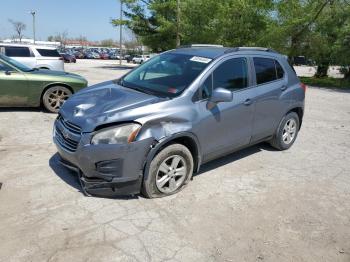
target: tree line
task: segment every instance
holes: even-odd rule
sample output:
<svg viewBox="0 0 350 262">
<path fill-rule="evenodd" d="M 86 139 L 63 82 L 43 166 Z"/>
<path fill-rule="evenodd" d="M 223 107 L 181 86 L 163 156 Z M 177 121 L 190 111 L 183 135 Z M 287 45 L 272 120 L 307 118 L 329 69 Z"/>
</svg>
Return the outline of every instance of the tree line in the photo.
<svg viewBox="0 0 350 262">
<path fill-rule="evenodd" d="M 124 15 L 126 20 L 112 19 L 112 24 L 116 26 L 123 25 L 130 29 L 142 43 L 154 51 L 159 52 L 174 48 L 179 44 L 183 45 L 195 43 L 221 44 L 225 46 L 261 46 L 271 48 L 292 58 L 298 56 L 305 56 L 313 60 L 318 66 L 317 77 L 325 76 L 329 65 L 340 65 L 346 78 L 350 78 L 349 66 L 350 62 L 350 0 L 122 0 L 125 6 Z"/>
</svg>

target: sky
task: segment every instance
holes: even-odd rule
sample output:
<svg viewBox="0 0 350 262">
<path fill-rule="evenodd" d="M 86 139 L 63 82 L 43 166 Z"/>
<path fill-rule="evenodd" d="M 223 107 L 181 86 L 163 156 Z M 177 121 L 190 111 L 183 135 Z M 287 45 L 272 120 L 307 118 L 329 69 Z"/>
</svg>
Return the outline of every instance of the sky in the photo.
<svg viewBox="0 0 350 262">
<path fill-rule="evenodd" d="M 81 35 L 92 41 L 97 41 L 111 38 L 115 40 L 119 40 L 119 30 L 110 24 L 110 18 L 119 18 L 120 8 L 120 0 L 31 0 L 4 0 L 0 5 L 0 39 L 11 38 L 15 33 L 13 27 L 8 20 L 10 19 L 23 22 L 27 27 L 24 33 L 25 38 L 33 38 L 32 21 L 32 17 L 29 12 L 32 10 L 36 10 L 36 40 L 47 40 L 48 36 L 57 34 L 66 30 L 69 38 L 78 37 Z"/>
</svg>

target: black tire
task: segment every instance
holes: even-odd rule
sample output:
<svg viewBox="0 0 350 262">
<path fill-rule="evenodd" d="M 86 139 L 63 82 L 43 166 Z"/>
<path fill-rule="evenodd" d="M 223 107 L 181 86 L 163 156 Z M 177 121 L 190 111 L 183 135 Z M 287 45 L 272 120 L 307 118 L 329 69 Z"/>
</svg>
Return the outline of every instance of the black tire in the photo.
<svg viewBox="0 0 350 262">
<path fill-rule="evenodd" d="M 274 136 L 271 140 L 270 143 L 273 147 L 279 150 L 286 150 L 290 148 L 294 143 L 297 137 L 299 130 L 300 125 L 300 121 L 298 115 L 294 112 L 290 112 L 282 119 L 278 127 Z M 291 123 L 294 123 L 291 121 L 295 121 L 295 132 L 293 137 L 288 143 L 288 138 L 286 142 L 284 136 L 285 132 L 286 134 L 285 128 L 288 121 Z"/>
<path fill-rule="evenodd" d="M 193 173 L 193 158 L 191 153 L 187 147 L 181 144 L 171 144 L 160 151 L 153 159 L 150 164 L 149 169 L 147 174 L 144 174 L 144 178 L 142 188 L 142 193 L 145 197 L 150 198 L 155 198 L 168 196 L 176 193 L 182 190 L 188 183 Z M 159 173 L 160 165 L 169 158 L 180 156 L 185 165 L 185 169 L 186 171 L 182 182 L 179 182 L 179 186 L 176 187 L 176 190 L 169 192 L 161 192 L 158 187 L 156 181 L 157 177 Z"/>
<path fill-rule="evenodd" d="M 62 105 L 72 94 L 71 90 L 66 87 L 62 86 L 52 86 L 46 90 L 42 97 L 42 104 L 47 111 L 53 113 L 57 113 Z"/>
</svg>

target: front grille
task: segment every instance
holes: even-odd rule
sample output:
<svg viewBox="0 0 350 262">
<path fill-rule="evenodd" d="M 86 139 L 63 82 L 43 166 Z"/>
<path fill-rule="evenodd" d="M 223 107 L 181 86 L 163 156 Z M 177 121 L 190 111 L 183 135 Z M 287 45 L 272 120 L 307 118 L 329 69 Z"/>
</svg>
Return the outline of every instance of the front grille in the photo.
<svg viewBox="0 0 350 262">
<path fill-rule="evenodd" d="M 57 121 L 58 121 L 67 129 L 71 132 L 78 134 L 81 134 L 81 128 L 78 126 L 66 120 L 60 115 L 57 117 Z"/>
<path fill-rule="evenodd" d="M 55 130 L 55 136 L 58 143 L 62 148 L 66 150 L 71 152 L 75 152 L 76 151 L 80 141 L 81 137 L 81 129 L 80 127 L 69 122 L 65 120 L 60 116 L 58 116 L 56 125 Z"/>
</svg>

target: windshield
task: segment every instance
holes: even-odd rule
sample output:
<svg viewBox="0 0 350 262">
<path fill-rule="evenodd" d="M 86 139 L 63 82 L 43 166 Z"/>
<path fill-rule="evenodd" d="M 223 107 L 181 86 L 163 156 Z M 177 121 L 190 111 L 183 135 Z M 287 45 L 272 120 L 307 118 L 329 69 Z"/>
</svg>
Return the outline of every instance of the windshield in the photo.
<svg viewBox="0 0 350 262">
<path fill-rule="evenodd" d="M 34 70 L 22 64 L 15 60 L 1 54 L 0 53 L 0 58 L 5 61 L 5 62 L 18 69 L 21 71 L 26 72 L 32 71 Z"/>
<path fill-rule="evenodd" d="M 132 71 L 119 81 L 121 85 L 130 88 L 136 89 L 142 92 L 149 93 L 159 96 L 168 97 L 175 97 L 182 93 L 204 69 L 211 61 L 211 59 L 203 57 L 199 57 L 191 55 L 169 53 L 165 53 L 154 57 Z"/>
</svg>

